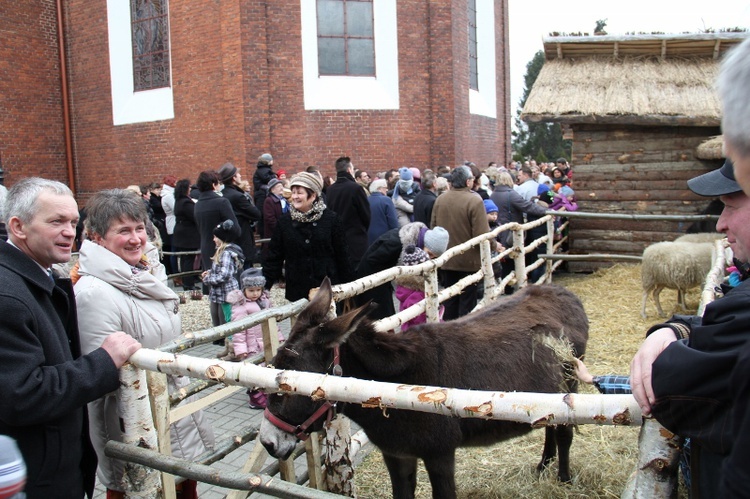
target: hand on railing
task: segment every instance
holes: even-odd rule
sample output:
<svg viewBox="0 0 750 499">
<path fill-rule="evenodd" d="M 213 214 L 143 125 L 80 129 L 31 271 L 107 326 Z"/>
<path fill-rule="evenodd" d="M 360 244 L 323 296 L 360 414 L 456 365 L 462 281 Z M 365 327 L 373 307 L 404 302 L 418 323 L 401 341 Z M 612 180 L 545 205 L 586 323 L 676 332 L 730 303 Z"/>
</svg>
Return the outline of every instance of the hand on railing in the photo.
<svg viewBox="0 0 750 499">
<path fill-rule="evenodd" d="M 129 334 L 120 331 L 108 335 L 103 342 L 101 347 L 107 352 L 112 359 L 118 369 L 130 358 L 130 356 L 143 346 Z"/>
</svg>

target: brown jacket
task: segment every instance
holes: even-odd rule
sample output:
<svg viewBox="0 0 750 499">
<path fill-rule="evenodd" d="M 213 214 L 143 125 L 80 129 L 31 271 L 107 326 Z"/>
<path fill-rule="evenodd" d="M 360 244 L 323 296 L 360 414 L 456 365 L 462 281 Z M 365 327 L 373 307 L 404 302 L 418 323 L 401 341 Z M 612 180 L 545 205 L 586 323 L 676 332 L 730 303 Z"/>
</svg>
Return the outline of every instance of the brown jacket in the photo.
<svg viewBox="0 0 750 499">
<path fill-rule="evenodd" d="M 449 249 L 475 237 L 486 233 L 490 230 L 482 198 L 467 188 L 457 189 L 453 188 L 439 196 L 435 202 L 432 213 L 430 227 L 441 226 L 449 232 Z M 475 246 L 473 249 L 456 256 L 448 261 L 442 268 L 448 270 L 467 272 L 475 272 L 480 269 L 480 253 L 479 246 Z"/>
</svg>

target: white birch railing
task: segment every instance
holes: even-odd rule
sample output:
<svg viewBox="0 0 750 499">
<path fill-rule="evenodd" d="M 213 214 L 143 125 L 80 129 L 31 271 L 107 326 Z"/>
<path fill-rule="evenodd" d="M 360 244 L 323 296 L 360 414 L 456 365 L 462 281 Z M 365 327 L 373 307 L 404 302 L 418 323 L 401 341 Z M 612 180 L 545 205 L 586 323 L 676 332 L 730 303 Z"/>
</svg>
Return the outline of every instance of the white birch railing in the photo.
<svg viewBox="0 0 750 499">
<path fill-rule="evenodd" d="M 123 387 L 140 386 L 142 369 L 155 373 L 183 374 L 199 380 L 194 383 L 196 391 L 212 384 L 222 384 L 226 387 L 191 403 L 153 416 L 147 398 L 125 394 L 131 401 L 123 406 L 128 442 L 136 442 L 147 449 L 132 457 L 134 462 L 148 462 L 152 468 L 174 473 L 175 459 L 164 456 L 150 461 L 141 454 L 169 448 L 169 424 L 228 396 L 245 387 L 263 387 L 271 392 L 285 389 L 291 393 L 361 404 L 374 410 L 403 409 L 431 412 L 453 416 L 517 421 L 539 426 L 564 423 L 586 424 L 640 425 L 642 421 L 640 410 L 631 395 L 541 394 L 469 391 L 442 387 L 412 387 L 307 373 L 282 372 L 254 365 L 272 358 L 278 346 L 278 322 L 295 317 L 307 304 L 307 300 L 300 300 L 284 306 L 263 311 L 236 322 L 198 332 L 188 333 L 156 351 L 142 349 L 130 359 L 136 369 L 123 369 Z M 375 323 L 378 330 L 389 331 L 424 312 L 429 322 L 437 322 L 440 303 L 460 293 L 465 286 L 483 281 L 486 293 L 476 308 L 483 308 L 503 292 L 506 285 L 526 286 L 529 271 L 543 265 L 546 271 L 535 283 L 551 282 L 552 271 L 563 262 L 540 258 L 527 267 L 524 260 L 527 253 L 544 244 L 548 254 L 554 254 L 566 240 L 554 241 L 554 219 L 549 215 L 528 224 L 507 224 L 445 252 L 441 257 L 413 267 L 395 267 L 334 288 L 334 301 L 340 301 L 390 281 L 401 275 L 423 275 L 425 279 L 425 299 L 408 309 Z M 266 351 L 245 363 L 231 363 L 179 354 L 189 348 L 216 340 L 258 324 L 262 325 Z M 439 290 L 436 271 L 452 257 L 480 245 L 481 269 L 448 288 Z M 274 490 L 258 473 L 267 455 L 257 441 L 242 472 L 248 481 L 243 490 L 256 490 L 274 496 Z M 153 474 L 132 465 L 132 490 L 127 497 L 152 497 L 156 495 Z M 320 451 L 310 438 L 307 443 L 310 483 L 322 487 Z M 492 258 L 490 244 L 501 230 L 513 230 L 513 246 Z M 662 456 L 673 446 L 669 433 L 656 431 L 657 442 L 649 436 L 650 454 Z M 515 270 L 499 282 L 494 277 L 491 265 L 503 258 L 513 258 Z M 524 240 L 526 230 L 546 223 L 547 234 L 527 246 Z M 292 464 L 280 462 L 278 467 L 283 478 L 292 482 L 296 481 Z M 312 497 L 289 486 L 283 490 L 283 497 Z M 180 475 L 200 480 L 202 475 L 182 465 Z M 163 394 L 161 401 L 152 406 L 170 406 Z M 165 477 L 163 497 L 171 497 Z M 190 394 L 190 389 L 184 389 L 174 402 Z M 714 265 L 715 277 L 719 279 L 721 264 Z M 644 466 L 638 476 L 646 476 L 650 466 Z M 118 458 L 128 452 L 118 445 Z M 149 417 L 156 422 L 152 427 L 144 423 Z M 244 497 L 244 493 L 238 492 L 229 497 Z"/>
</svg>

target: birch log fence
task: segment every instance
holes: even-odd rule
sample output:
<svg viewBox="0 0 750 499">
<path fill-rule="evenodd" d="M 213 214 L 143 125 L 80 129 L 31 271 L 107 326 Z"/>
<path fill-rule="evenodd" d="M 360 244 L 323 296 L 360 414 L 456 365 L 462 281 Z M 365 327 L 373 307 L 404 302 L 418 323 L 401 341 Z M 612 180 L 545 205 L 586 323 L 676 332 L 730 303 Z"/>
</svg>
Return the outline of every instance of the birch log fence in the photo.
<svg viewBox="0 0 750 499">
<path fill-rule="evenodd" d="M 363 405 L 378 410 L 399 409 L 438 413 L 445 416 L 510 420 L 540 426 L 555 424 L 643 425 L 639 442 L 641 457 L 638 469 L 621 497 L 670 497 L 676 486 L 675 461 L 678 438 L 652 420 L 643 418 L 640 409 L 631 395 L 548 394 L 509 392 L 485 392 L 444 387 L 409 386 L 310 373 L 282 371 L 256 365 L 271 360 L 278 347 L 278 322 L 295 317 L 307 304 L 307 300 L 300 300 L 284 306 L 262 311 L 235 322 L 197 332 L 190 332 L 156 350 L 140 349 L 121 370 L 120 406 L 125 428 L 125 443 L 109 442 L 106 449 L 107 455 L 127 461 L 128 487 L 125 497 L 174 497 L 171 474 L 237 489 L 230 497 L 244 497 L 253 490 L 277 497 L 329 497 L 328 493 L 297 486 L 297 482 L 308 481 L 313 488 L 324 488 L 319 438 L 315 437 L 300 445 L 289 461 L 263 469 L 267 455 L 257 439 L 257 428 L 247 428 L 228 442 L 218 443 L 214 452 L 200 458 L 200 463 L 188 463 L 169 456 L 169 424 L 247 387 L 263 387 L 269 392 L 280 392 Z M 553 272 L 563 261 L 553 257 L 567 240 L 564 235 L 555 242 L 555 234 L 565 233 L 566 223 L 556 228 L 551 214 L 526 224 L 509 223 L 448 250 L 440 257 L 416 266 L 395 267 L 334 288 L 334 302 L 342 301 L 403 275 L 423 275 L 425 280 L 425 299 L 406 310 L 374 323 L 380 331 L 390 331 L 424 312 L 429 321 L 437 321 L 440 303 L 460 293 L 464 286 L 482 281 L 486 293 L 476 308 L 482 308 L 504 293 L 506 285 L 524 287 L 530 270 L 543 266 L 546 272 L 533 284 L 551 282 Z M 233 363 L 182 354 L 189 348 L 216 340 L 258 324 L 262 326 L 266 352 L 242 363 Z M 448 288 L 439 290 L 436 272 L 447 260 L 477 245 L 481 248 L 481 269 Z M 205 466 L 220 459 L 239 446 L 252 441 L 254 447 L 246 464 L 239 472 L 225 473 Z M 713 289 L 723 276 L 724 251 L 716 251 L 717 260 L 708 276 L 702 297 L 700 311 L 714 298 Z M 158 378 L 167 374 L 186 375 L 196 381 L 169 397 Z M 494 256 L 490 250 L 490 242 L 503 230 L 513 231 L 513 246 Z M 503 258 L 513 258 L 514 269 L 505 279 L 495 279 L 491 265 Z M 293 458 L 306 449 L 308 456 L 308 471 L 303 478 L 295 476 Z M 325 466 L 329 475 L 337 473 L 351 474 L 351 462 L 342 459 L 339 451 L 337 464 Z M 546 224 L 547 234 L 526 246 L 524 239 L 527 230 Z M 545 257 L 525 266 L 526 253 L 545 244 Z M 186 398 L 216 384 L 224 388 L 186 404 Z M 344 494 L 352 488 L 328 476 L 329 486 Z M 350 439 L 358 448 L 367 437 L 360 433 Z M 286 483 L 281 484 L 264 473 L 277 471 Z"/>
</svg>

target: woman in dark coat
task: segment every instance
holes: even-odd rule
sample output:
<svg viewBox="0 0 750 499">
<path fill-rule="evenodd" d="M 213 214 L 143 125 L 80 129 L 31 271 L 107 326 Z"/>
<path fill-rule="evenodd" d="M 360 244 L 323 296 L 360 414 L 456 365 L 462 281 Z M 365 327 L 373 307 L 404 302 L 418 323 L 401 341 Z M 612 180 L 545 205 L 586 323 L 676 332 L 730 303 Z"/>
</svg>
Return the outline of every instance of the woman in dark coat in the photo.
<svg viewBox="0 0 750 499">
<path fill-rule="evenodd" d="M 211 266 L 211 258 L 216 250 L 216 246 L 213 240 L 213 229 L 225 220 L 232 220 L 234 224 L 232 230 L 234 237 L 238 238 L 240 234 L 240 228 L 230 202 L 219 194 L 221 184 L 217 173 L 213 171 L 204 171 L 199 175 L 197 183 L 200 194 L 194 209 L 195 220 L 200 236 L 201 263 L 203 270 L 209 270 Z"/>
<path fill-rule="evenodd" d="M 318 287 L 326 276 L 330 278 L 332 285 L 351 281 L 353 276 L 349 261 L 345 229 L 338 215 L 327 207 L 320 198 L 322 190 L 322 184 L 318 176 L 306 172 L 302 172 L 293 177 L 290 185 L 292 190 L 290 211 L 280 218 L 269 244 L 269 249 L 263 270 L 268 290 L 276 282 L 284 278 L 286 282 L 286 299 L 293 301 L 308 297 L 310 289 Z"/>
<path fill-rule="evenodd" d="M 189 179 L 183 179 L 176 182 L 174 194 L 175 199 L 174 212 L 176 223 L 172 238 L 175 252 L 185 252 L 199 250 L 201 241 L 194 214 L 195 202 L 189 195 L 190 183 Z M 186 272 L 195 270 L 194 265 L 197 255 L 181 255 L 178 259 L 178 272 Z M 182 277 L 184 290 L 191 290 L 195 288 L 196 275 Z"/>
<path fill-rule="evenodd" d="M 254 205 L 250 196 L 240 186 L 242 179 L 240 171 L 231 163 L 226 163 L 218 171 L 220 181 L 225 184 L 222 193 L 223 197 L 229 200 L 240 225 L 241 232 L 240 237 L 236 242 L 243 251 L 245 258 L 244 268 L 252 267 L 256 259 L 256 248 L 254 234 L 256 222 L 260 222 L 262 217 L 261 210 Z"/>
</svg>

